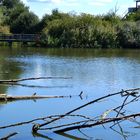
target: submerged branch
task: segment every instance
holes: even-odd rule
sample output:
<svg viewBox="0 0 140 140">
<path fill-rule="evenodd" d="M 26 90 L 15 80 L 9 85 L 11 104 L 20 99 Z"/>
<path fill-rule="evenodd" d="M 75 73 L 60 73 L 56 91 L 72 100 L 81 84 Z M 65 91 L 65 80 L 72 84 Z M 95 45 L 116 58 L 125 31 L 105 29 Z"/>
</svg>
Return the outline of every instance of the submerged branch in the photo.
<svg viewBox="0 0 140 140">
<path fill-rule="evenodd" d="M 9 127 L 14 127 L 22 125 L 24 125 L 36 122 L 37 121 L 42 121 L 40 120 L 45 121 L 48 119 L 53 119 L 61 116 L 59 115 L 49 115 L 51 116 L 43 117 L 42 117 L 34 119 L 27 121 L 20 122 L 16 123 L 3 126 L 0 126 L 0 129 L 11 128 Z M 78 117 L 83 118 L 89 120 L 91 120 L 91 118 L 89 118 L 83 115 L 68 115 L 69 118 L 69 116 L 72 117 Z"/>
<path fill-rule="evenodd" d="M 37 132 L 40 128 L 54 122 L 61 119 L 70 114 L 87 106 L 97 102 L 101 100 L 112 96 L 119 95 L 125 92 L 132 91 L 140 90 L 140 88 L 134 88 L 136 89 L 123 90 L 119 92 L 111 94 L 106 95 L 96 99 L 89 102 L 74 109 L 68 112 L 63 115 L 60 115 L 60 117 L 54 119 L 48 122 L 41 124 L 33 125 L 32 130 L 33 132 Z"/>
<path fill-rule="evenodd" d="M 0 80 L 0 84 L 6 83 L 10 83 L 8 84 L 13 83 L 24 81 L 33 80 L 49 79 L 70 79 L 73 77 L 35 77 L 37 78 L 32 77 L 34 78 L 30 78 L 16 79 L 4 80 Z"/>
<path fill-rule="evenodd" d="M 3 83 L 4 86 L 5 84 L 5 86 L 10 84 L 10 85 L 14 86 L 18 86 L 30 88 L 48 88 L 46 89 L 51 88 L 70 88 L 73 86 L 69 85 L 59 86 L 60 85 L 56 86 L 58 85 L 54 86 L 47 86 L 41 85 L 43 86 L 39 85 L 30 85 L 26 84 L 14 83 Z"/>
<path fill-rule="evenodd" d="M 124 107 L 126 102 L 129 97 L 129 96 L 128 94 L 123 102 L 123 104 L 121 105 L 119 110 L 116 116 L 117 117 L 118 117 L 121 111 Z"/>
<path fill-rule="evenodd" d="M 2 138 L 0 138 L 0 140 L 7 140 L 12 137 L 18 134 L 19 133 L 16 132 L 9 134 L 6 136 Z"/>
<path fill-rule="evenodd" d="M 36 134 L 38 130 L 51 130 L 55 132 L 55 133 L 59 133 L 69 131 L 78 129 L 87 128 L 91 127 L 105 124 L 114 122 L 114 123 L 118 122 L 118 123 L 125 120 L 130 120 L 136 117 L 140 117 L 140 112 L 135 114 L 125 115 L 122 112 L 125 106 L 133 102 L 137 101 L 140 97 L 140 95 L 134 96 L 133 96 L 134 98 L 130 100 L 127 98 L 133 95 L 128 93 L 133 93 L 137 94 L 139 92 L 140 88 L 136 88 L 134 89 L 122 90 L 119 92 L 114 93 L 103 96 L 99 98 L 93 100 L 74 109 L 69 111 L 64 114 L 60 115 L 53 115 L 45 117 L 42 117 L 27 121 L 8 125 L 6 126 L 1 126 L 0 129 L 2 129 L 17 126 L 31 123 L 35 123 L 34 124 L 32 128 L 32 132 Z M 124 97 L 122 104 L 112 109 L 111 109 L 111 111 L 115 111 L 117 112 L 117 116 L 111 117 L 106 117 L 110 111 L 110 110 L 105 112 L 104 113 L 105 117 L 99 118 L 101 116 L 95 116 L 94 118 L 90 118 L 90 117 L 78 114 L 79 115 L 73 115 L 72 113 L 90 105 L 98 102 L 102 100 L 116 95 L 120 95 L 120 96 Z M 0 95 L 0 101 L 2 97 L 2 99 L 5 100 L 11 97 L 13 101 L 13 99 L 15 97 L 17 98 L 15 100 L 30 99 L 49 98 L 60 98 L 69 97 L 71 98 L 73 96 L 37 96 L 36 93 L 30 96 L 6 96 L 5 94 Z M 70 117 L 80 117 L 83 119 L 80 121 L 78 121 L 67 124 L 63 124 L 50 127 L 47 125 L 64 118 L 65 117 Z M 83 92 L 82 92 L 77 96 L 82 97 Z M 40 121 L 44 123 L 40 124 L 39 125 L 38 121 L 40 122 Z M 125 96 L 124 95 L 125 92 Z M 45 127 L 46 125 L 46 129 Z"/>
<path fill-rule="evenodd" d="M 138 114 L 133 114 L 125 116 L 112 118 L 107 118 L 103 120 L 100 120 L 94 123 L 90 124 L 80 125 L 69 127 L 55 131 L 53 131 L 57 133 L 64 132 L 74 130 L 76 129 L 87 128 L 99 125 L 102 125 L 106 123 L 109 123 L 122 120 L 126 120 L 132 118 L 139 117 L 140 115 L 140 113 L 136 113 Z"/>
</svg>

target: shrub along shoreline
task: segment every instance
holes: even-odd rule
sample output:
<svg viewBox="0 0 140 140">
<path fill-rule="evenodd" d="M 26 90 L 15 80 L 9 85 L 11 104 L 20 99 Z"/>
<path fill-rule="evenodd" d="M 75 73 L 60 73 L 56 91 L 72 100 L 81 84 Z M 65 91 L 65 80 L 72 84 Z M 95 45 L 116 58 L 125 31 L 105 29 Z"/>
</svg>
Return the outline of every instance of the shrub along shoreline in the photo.
<svg viewBox="0 0 140 140">
<path fill-rule="evenodd" d="M 138 22 L 119 21 L 119 23 L 115 23 L 107 21 L 100 19 L 94 19 L 96 18 L 89 16 L 91 15 L 82 15 L 76 19 L 74 18 L 76 17 L 71 17 L 64 19 L 58 19 L 48 22 L 48 26 L 43 29 L 42 34 L 42 40 L 41 44 L 42 46 L 57 47 L 62 47 L 91 48 L 140 48 L 140 28 L 138 31 L 137 26 L 140 23 Z"/>
<path fill-rule="evenodd" d="M 104 15 L 100 15 L 96 16 L 88 14 L 83 13 L 78 15 L 71 13 L 65 13 L 61 12 L 56 9 L 53 10 L 51 14 L 47 14 L 40 20 L 34 13 L 29 11 L 29 8 L 24 5 L 20 0 L 15 0 L 11 1 L 7 0 L 3 0 L 0 6 L 0 33 L 27 34 L 40 34 L 40 38 L 41 40 L 37 43 L 31 45 L 34 45 L 44 47 L 49 47 L 80 48 L 140 48 L 140 11 L 130 14 L 124 19 L 118 16 L 117 16 L 116 12 L 111 11 Z"/>
</svg>

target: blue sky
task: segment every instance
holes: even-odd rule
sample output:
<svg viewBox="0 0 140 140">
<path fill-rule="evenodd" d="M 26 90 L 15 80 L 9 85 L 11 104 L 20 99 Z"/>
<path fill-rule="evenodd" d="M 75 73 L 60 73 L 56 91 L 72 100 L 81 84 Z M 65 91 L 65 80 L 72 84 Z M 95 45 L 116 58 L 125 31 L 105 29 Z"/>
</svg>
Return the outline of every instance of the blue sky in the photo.
<svg viewBox="0 0 140 140">
<path fill-rule="evenodd" d="M 116 5 L 118 9 L 118 10 L 117 14 L 123 16 L 127 11 L 128 7 L 132 7 L 136 5 L 135 4 L 134 0 L 21 0 L 25 5 L 29 6 L 31 11 L 32 11 L 36 14 L 41 18 L 45 13 L 50 14 L 52 10 L 57 8 L 59 11 L 64 12 L 73 12 L 73 11 L 77 13 L 77 14 L 84 13 L 89 13 L 94 15 L 105 14 L 112 9 L 114 10 Z"/>
</svg>

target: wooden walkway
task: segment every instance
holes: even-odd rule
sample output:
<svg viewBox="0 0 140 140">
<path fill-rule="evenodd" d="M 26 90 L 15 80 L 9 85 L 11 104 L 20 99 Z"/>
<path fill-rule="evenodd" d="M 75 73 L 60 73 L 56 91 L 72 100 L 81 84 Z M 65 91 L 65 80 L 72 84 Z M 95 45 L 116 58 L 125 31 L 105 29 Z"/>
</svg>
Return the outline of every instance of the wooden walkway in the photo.
<svg viewBox="0 0 140 140">
<path fill-rule="evenodd" d="M 40 36 L 37 34 L 0 34 L 0 42 L 12 42 L 10 43 L 15 42 L 36 42 L 40 40 Z"/>
</svg>

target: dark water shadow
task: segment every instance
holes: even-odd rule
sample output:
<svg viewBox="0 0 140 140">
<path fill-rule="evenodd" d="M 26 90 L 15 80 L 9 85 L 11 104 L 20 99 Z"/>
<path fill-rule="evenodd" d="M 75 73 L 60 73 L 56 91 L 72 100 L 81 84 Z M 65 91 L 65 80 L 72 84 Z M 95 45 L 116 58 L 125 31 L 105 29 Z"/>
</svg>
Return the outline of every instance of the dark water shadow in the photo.
<svg viewBox="0 0 140 140">
<path fill-rule="evenodd" d="M 37 132 L 36 133 L 32 132 L 33 137 L 36 137 L 45 139 L 49 140 L 53 140 L 53 139 L 47 136 Z"/>
<path fill-rule="evenodd" d="M 79 137 L 72 135 L 62 132 L 60 133 L 55 133 L 58 134 L 67 138 L 74 140 L 87 140 L 87 139 Z"/>
<path fill-rule="evenodd" d="M 80 137 L 79 137 L 69 134 L 62 132 L 64 133 L 60 132 L 62 133 L 55 133 L 66 138 L 73 140 L 87 140 L 87 139 Z M 54 140 L 46 135 L 36 132 L 37 133 L 32 132 L 32 134 L 34 137 L 38 137 L 50 140 Z"/>
</svg>

